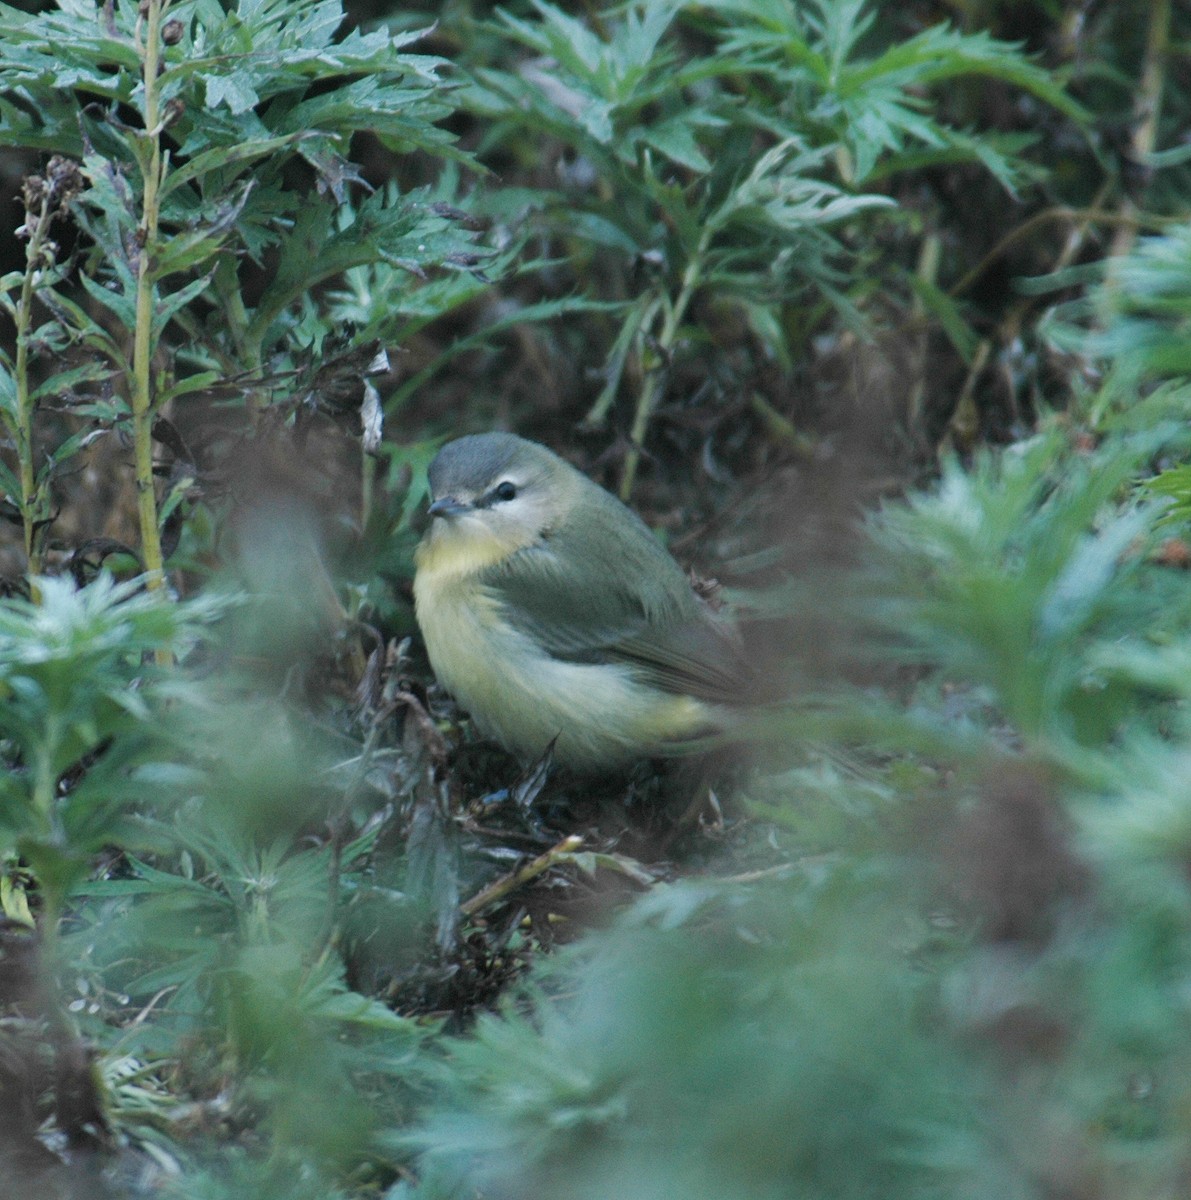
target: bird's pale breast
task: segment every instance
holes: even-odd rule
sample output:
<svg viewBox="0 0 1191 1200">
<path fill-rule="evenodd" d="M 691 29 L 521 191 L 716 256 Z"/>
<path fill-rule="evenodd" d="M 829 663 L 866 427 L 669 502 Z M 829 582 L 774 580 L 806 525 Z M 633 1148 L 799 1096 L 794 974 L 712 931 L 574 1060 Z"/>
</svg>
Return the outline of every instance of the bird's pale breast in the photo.
<svg viewBox="0 0 1191 1200">
<path fill-rule="evenodd" d="M 480 730 L 526 758 L 540 755 L 553 740 L 558 761 L 586 770 L 657 752 L 672 743 L 696 736 L 712 724 L 709 706 L 691 697 L 671 694 L 642 683 L 628 664 L 578 663 L 555 658 L 504 619 L 499 601 L 458 558 L 430 544 L 420 552 L 415 587 L 417 615 L 435 675 L 469 712 Z"/>
</svg>

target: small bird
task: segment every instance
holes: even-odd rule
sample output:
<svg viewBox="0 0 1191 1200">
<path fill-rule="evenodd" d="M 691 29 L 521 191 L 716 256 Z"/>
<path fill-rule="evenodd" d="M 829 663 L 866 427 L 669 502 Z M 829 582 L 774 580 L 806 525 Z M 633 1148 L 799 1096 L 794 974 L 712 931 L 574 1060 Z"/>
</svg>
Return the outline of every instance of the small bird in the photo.
<svg viewBox="0 0 1191 1200">
<path fill-rule="evenodd" d="M 589 773 L 642 757 L 687 751 L 722 727 L 747 677 L 734 627 L 696 594 L 683 571 L 636 514 L 548 448 L 508 433 L 465 436 L 443 446 L 429 468 L 431 523 L 416 552 L 415 611 L 436 677 L 471 715 L 478 729 L 527 761 L 541 756 L 553 743 L 556 762 Z"/>
</svg>

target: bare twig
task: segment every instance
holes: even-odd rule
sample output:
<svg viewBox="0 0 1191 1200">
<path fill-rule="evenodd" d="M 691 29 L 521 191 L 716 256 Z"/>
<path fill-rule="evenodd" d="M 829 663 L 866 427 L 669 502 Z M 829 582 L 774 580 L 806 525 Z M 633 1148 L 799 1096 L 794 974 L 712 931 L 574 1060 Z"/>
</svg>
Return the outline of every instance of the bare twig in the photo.
<svg viewBox="0 0 1191 1200">
<path fill-rule="evenodd" d="M 502 899 L 529 881 L 541 875 L 558 863 L 573 855 L 582 845 L 582 837 L 571 834 L 549 850 L 518 869 L 497 879 L 459 907 L 463 916 L 470 916 Z"/>
</svg>

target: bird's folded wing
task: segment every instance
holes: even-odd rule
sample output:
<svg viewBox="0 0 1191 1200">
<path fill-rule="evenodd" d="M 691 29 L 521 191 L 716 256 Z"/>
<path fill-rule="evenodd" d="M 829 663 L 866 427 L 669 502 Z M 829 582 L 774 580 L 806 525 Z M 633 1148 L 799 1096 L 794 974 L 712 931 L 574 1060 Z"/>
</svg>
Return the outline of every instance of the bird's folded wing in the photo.
<svg viewBox="0 0 1191 1200">
<path fill-rule="evenodd" d="M 646 573 L 610 572 L 601 576 L 601 585 L 576 591 L 567 572 L 547 552 L 527 551 L 484 573 L 483 584 L 501 605 L 506 620 L 554 657 L 575 662 L 621 662 L 633 666 L 644 681 L 665 691 L 721 702 L 737 701 L 748 684 L 749 673 L 733 630 L 691 593 L 684 578 L 677 576 L 686 592 L 660 585 Z"/>
</svg>

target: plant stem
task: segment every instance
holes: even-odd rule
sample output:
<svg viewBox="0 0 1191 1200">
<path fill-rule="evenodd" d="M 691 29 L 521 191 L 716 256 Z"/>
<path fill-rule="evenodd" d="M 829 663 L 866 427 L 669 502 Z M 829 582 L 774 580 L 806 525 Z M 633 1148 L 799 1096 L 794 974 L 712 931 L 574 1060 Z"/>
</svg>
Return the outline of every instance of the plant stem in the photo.
<svg viewBox="0 0 1191 1200">
<path fill-rule="evenodd" d="M 29 230 L 26 265 L 16 317 L 16 349 L 15 382 L 17 397 L 17 422 L 15 431 L 21 493 L 20 503 L 28 574 L 31 581 L 41 573 L 41 552 L 37 537 L 38 493 L 33 455 L 33 422 L 34 404 L 29 384 L 28 358 L 34 284 L 42 260 L 44 239 L 51 220 L 51 191 L 47 185 L 35 226 Z M 39 599 L 36 586 L 31 582 L 32 594 L 35 601 Z M 32 216 L 30 212 L 26 217 L 27 225 Z"/>
<path fill-rule="evenodd" d="M 1004 235 L 990 251 L 956 283 L 947 289 L 947 294 L 953 298 L 963 295 L 984 275 L 987 270 L 1015 244 L 1035 232 L 1038 227 L 1049 222 L 1073 222 L 1085 228 L 1095 225 L 1105 225 L 1123 227 L 1134 232 L 1142 226 L 1161 229 L 1167 224 L 1173 224 L 1177 221 L 1150 215 L 1127 215 L 1101 208 L 1097 202 L 1085 209 L 1057 206 L 1035 214 Z"/>
<path fill-rule="evenodd" d="M 798 430 L 792 421 L 773 407 L 760 393 L 754 391 L 749 396 L 749 407 L 760 419 L 769 435 L 782 442 L 795 453 L 804 458 L 812 458 L 816 444 L 813 439 Z"/>
<path fill-rule="evenodd" d="M 913 380 L 907 402 L 907 424 L 915 436 L 922 428 L 923 405 L 926 387 L 925 382 L 928 367 L 927 358 L 929 335 L 923 323 L 926 313 L 926 306 L 920 294 L 914 292 L 910 314 L 911 323 L 917 332 L 913 348 L 916 361 L 914 365 Z M 916 272 L 918 278 L 932 285 L 936 284 L 942 248 L 939 233 L 928 233 L 924 238 L 920 248 Z"/>
<path fill-rule="evenodd" d="M 32 763 L 33 807 L 44 828 L 44 835 L 47 840 L 56 840 L 60 831 L 56 828 L 55 804 L 58 775 L 53 768 L 54 756 L 59 745 L 59 722 L 55 716 L 47 716 L 43 742 L 39 753 L 35 755 Z"/>
<path fill-rule="evenodd" d="M 367 530 L 372 517 L 374 500 L 375 480 L 377 464 L 374 455 L 365 450 L 361 453 L 361 501 L 360 528 L 362 533 Z"/>
<path fill-rule="evenodd" d="M 231 254 L 220 254 L 213 279 L 215 290 L 218 296 L 225 324 L 241 361 L 249 357 L 248 370 L 258 370 L 260 365 L 260 342 L 252 344 L 253 353 L 250 357 L 245 350 L 249 320 L 236 274 L 235 259 Z"/>
<path fill-rule="evenodd" d="M 485 887 L 470 899 L 459 906 L 462 916 L 472 916 L 483 909 L 504 898 L 519 887 L 542 874 L 560 862 L 564 862 L 581 848 L 584 839 L 578 835 L 569 835 L 549 850 L 519 869 L 503 876 Z"/>
<path fill-rule="evenodd" d="M 157 242 L 159 211 L 159 191 L 162 174 L 161 135 L 159 112 L 159 71 L 162 15 L 169 0 L 147 0 L 145 7 L 145 28 L 142 49 L 144 92 L 144 119 L 149 150 L 143 174 L 141 241 L 137 275 L 136 324 L 134 335 L 132 404 L 135 471 L 142 554 L 149 588 L 158 590 L 164 586 L 164 569 L 160 538 L 152 458 L 153 389 L 152 384 L 153 331 L 152 326 L 154 294 L 152 264 Z"/>
<path fill-rule="evenodd" d="M 650 418 L 662 391 L 664 372 L 658 368 L 647 374 L 638 402 L 630 435 L 630 446 L 626 455 L 619 497 L 627 503 L 632 491 Z M 686 311 L 701 280 L 703 257 L 710 238 L 710 227 L 703 232 L 698 246 L 686 265 L 678 295 L 672 305 L 667 306 L 658 344 L 664 357 L 668 360 Z"/>
<path fill-rule="evenodd" d="M 593 429 L 603 427 L 620 386 L 625 366 L 635 345 L 639 347 L 641 332 L 651 325 L 665 297 L 647 294 L 632 307 L 619 332 L 607 360 L 605 386 L 581 423 L 582 428 Z"/>
<path fill-rule="evenodd" d="M 1131 139 L 1130 152 L 1134 161 L 1144 166 L 1156 143 L 1163 93 L 1166 85 L 1171 45 L 1171 26 L 1172 12 L 1170 0 L 1155 0 L 1150 7 L 1145 54 L 1134 103 L 1135 125 Z M 1118 259 L 1128 254 L 1135 244 L 1137 233 L 1135 226 L 1122 228 L 1114 238 L 1110 250 L 1111 257 Z M 1143 188 L 1140 203 L 1127 196 L 1121 206 L 1122 214 L 1134 217 L 1145 204 Z"/>
</svg>

